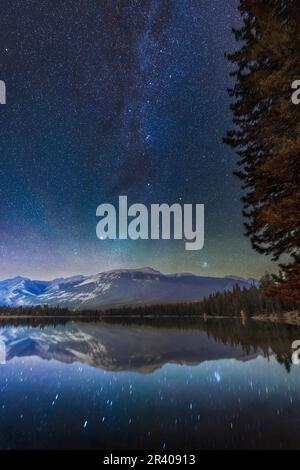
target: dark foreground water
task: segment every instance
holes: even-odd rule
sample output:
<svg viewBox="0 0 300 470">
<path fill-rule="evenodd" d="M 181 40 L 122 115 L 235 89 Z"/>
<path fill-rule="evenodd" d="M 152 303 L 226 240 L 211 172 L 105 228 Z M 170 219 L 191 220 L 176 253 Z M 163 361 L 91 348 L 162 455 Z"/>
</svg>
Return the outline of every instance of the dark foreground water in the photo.
<svg viewBox="0 0 300 470">
<path fill-rule="evenodd" d="M 227 320 L 199 322 L 185 320 L 177 325 L 171 320 L 158 324 L 152 319 L 145 324 L 135 322 L 120 324 L 113 323 L 71 322 L 64 324 L 32 326 L 18 324 L 0 323 L 0 397 L 0 449 L 157 449 L 300 448 L 300 366 L 292 364 L 291 342 L 300 338 L 300 328 L 251 322 L 244 325 L 240 322 Z"/>
</svg>

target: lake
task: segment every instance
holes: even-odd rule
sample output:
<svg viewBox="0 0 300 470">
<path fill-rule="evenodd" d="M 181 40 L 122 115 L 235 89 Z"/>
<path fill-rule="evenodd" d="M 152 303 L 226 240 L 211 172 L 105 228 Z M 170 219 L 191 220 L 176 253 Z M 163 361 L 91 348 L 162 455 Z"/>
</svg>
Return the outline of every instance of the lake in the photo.
<svg viewBox="0 0 300 470">
<path fill-rule="evenodd" d="M 300 366 L 293 364 L 291 343 L 300 338 L 300 327 L 263 322 L 231 320 L 151 319 L 115 319 L 108 322 L 69 321 L 61 322 L 49 319 L 45 321 L 0 320 L 0 449 L 254 449 L 277 449 L 300 448 Z"/>
</svg>

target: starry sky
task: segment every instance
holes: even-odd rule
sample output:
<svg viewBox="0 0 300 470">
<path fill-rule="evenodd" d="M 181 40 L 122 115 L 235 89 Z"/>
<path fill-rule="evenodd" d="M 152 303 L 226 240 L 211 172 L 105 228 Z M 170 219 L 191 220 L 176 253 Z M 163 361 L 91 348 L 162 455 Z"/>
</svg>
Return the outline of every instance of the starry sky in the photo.
<svg viewBox="0 0 300 470">
<path fill-rule="evenodd" d="M 7 104 L 0 107 L 0 278 L 21 275 L 45 279 L 76 274 L 89 274 L 111 269 L 150 266 L 166 273 L 184 271 L 216 276 L 232 274 L 257 278 L 273 267 L 266 257 L 254 253 L 243 233 L 240 182 L 232 174 L 236 161 L 234 153 L 221 142 L 227 130 L 232 127 L 227 88 L 231 83 L 230 66 L 224 57 L 224 51 L 232 51 L 236 47 L 231 28 L 239 25 L 238 0 L 228 0 L 224 9 L 224 0 L 144 0 L 2 0 L 0 24 L 0 79 L 7 83 Z M 205 203 L 205 245 L 203 250 L 186 252 L 182 241 L 100 240 L 96 237 L 96 207 L 103 202 L 116 203 L 119 195 L 127 195 L 130 203 Z"/>
</svg>

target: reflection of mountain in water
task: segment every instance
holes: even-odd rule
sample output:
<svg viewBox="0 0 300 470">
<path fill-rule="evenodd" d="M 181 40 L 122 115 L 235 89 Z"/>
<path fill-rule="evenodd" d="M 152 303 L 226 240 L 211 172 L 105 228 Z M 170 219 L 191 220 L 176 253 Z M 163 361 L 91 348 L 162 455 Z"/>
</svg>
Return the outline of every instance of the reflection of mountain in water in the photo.
<svg viewBox="0 0 300 470">
<path fill-rule="evenodd" d="M 37 356 L 46 360 L 54 359 L 64 363 L 72 363 L 76 361 L 99 368 L 113 371 L 126 370 L 137 371 L 147 373 L 161 367 L 166 363 L 189 364 L 197 364 L 204 361 L 233 358 L 243 360 L 253 357 L 254 350 L 246 354 L 240 346 L 225 344 L 209 338 L 205 332 L 191 329 L 185 330 L 173 328 L 158 328 L 135 325 L 122 325 L 99 323 L 69 322 L 67 326 L 47 327 L 43 329 L 33 328 L 8 328 L 2 331 L 2 339 L 5 343 L 6 353 L 6 362 L 18 357 Z"/>
<path fill-rule="evenodd" d="M 167 363 L 188 364 L 198 364 L 204 361 L 227 359 L 248 360 L 260 354 L 267 356 L 274 354 L 277 360 L 289 369 L 291 362 L 291 343 L 297 337 L 298 329 L 287 325 L 275 325 L 250 321 L 246 326 L 238 321 L 211 321 L 187 320 L 176 325 L 174 319 L 160 320 L 158 325 L 154 319 L 132 321 L 124 320 L 125 324 L 101 322 L 70 322 L 65 325 L 38 327 L 8 327 L 0 329 L 0 339 L 2 346 L 2 361 L 9 361 L 14 358 L 36 356 L 46 360 L 52 359 L 65 363 L 76 362 L 111 371 L 130 370 L 128 371 L 151 372 Z"/>
</svg>

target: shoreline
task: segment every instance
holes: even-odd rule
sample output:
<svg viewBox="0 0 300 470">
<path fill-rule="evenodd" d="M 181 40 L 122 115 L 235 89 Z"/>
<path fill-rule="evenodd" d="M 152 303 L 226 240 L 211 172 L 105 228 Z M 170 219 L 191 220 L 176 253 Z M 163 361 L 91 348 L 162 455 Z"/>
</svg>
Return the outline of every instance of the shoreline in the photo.
<svg viewBox="0 0 300 470">
<path fill-rule="evenodd" d="M 185 319 L 198 319 L 203 321 L 216 320 L 241 320 L 241 322 L 245 323 L 252 320 L 257 321 L 262 321 L 274 323 L 282 323 L 300 326 L 300 311 L 292 311 L 290 312 L 285 312 L 279 316 L 275 314 L 267 315 L 262 314 L 244 317 L 240 315 L 233 316 L 191 315 L 144 315 L 136 314 L 128 315 L 117 314 L 103 315 L 83 314 L 83 313 L 71 315 L 27 315 L 5 314 L 0 314 L 0 320 L 19 319 L 33 319 L 49 320 L 53 319 L 74 320 L 87 320 L 102 321 L 116 319 L 153 319 L 158 320 L 159 318 L 163 319 L 167 318 L 171 319 L 171 318 L 184 320 Z"/>
<path fill-rule="evenodd" d="M 289 312 L 285 312 L 279 316 L 272 314 L 274 315 L 258 315 L 251 317 L 253 319 L 257 321 L 268 321 L 274 323 L 282 323 L 300 326 L 300 312 L 298 311 L 293 311 Z"/>
</svg>

